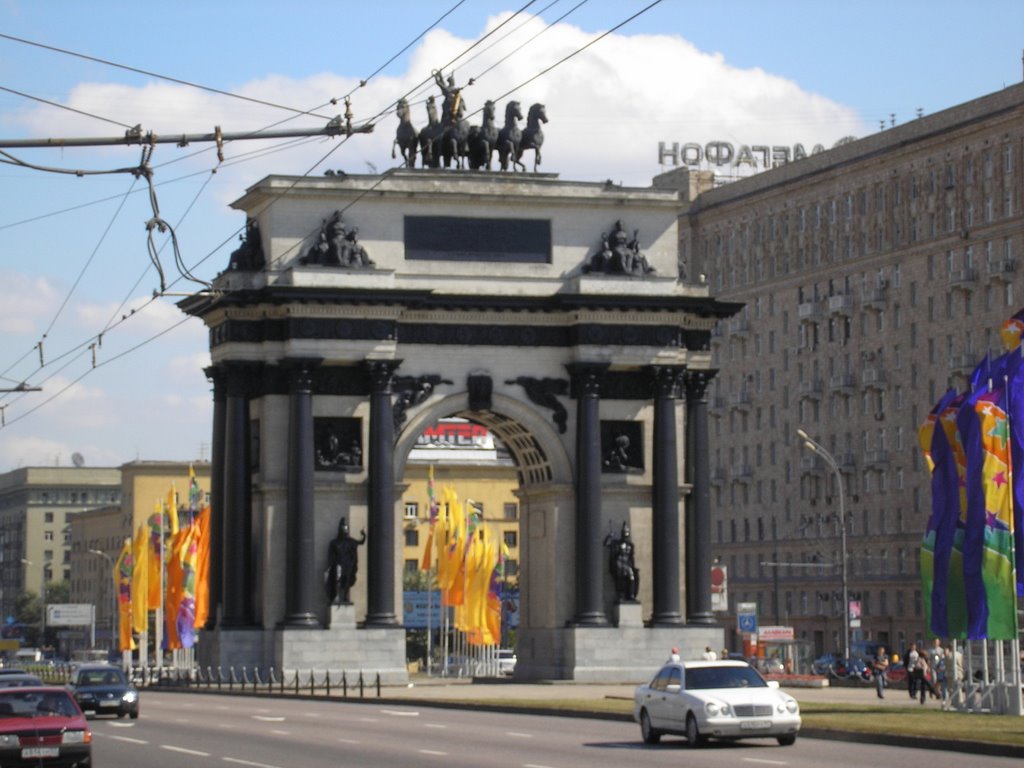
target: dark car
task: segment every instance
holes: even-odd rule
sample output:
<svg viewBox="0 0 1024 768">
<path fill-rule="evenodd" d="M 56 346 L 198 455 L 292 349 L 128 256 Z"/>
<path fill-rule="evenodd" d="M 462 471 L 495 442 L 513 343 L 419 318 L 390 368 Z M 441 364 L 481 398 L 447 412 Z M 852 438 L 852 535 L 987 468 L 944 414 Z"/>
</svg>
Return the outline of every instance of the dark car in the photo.
<svg viewBox="0 0 1024 768">
<path fill-rule="evenodd" d="M 34 686 L 42 686 L 47 684 L 41 678 L 36 675 L 17 670 L 0 675 L 0 688 Z"/>
<path fill-rule="evenodd" d="M 73 672 L 68 687 L 81 709 L 87 713 L 116 715 L 120 718 L 127 715 L 134 719 L 139 716 L 139 693 L 121 668 L 111 665 L 90 664 L 78 666 Z"/>
<path fill-rule="evenodd" d="M 92 734 L 84 714 L 66 689 L 53 686 L 13 687 L 0 689 L 0 764 L 6 768 L 10 766 L 59 766 L 63 768 L 85 768 L 91 764 L 91 750 Z"/>
</svg>

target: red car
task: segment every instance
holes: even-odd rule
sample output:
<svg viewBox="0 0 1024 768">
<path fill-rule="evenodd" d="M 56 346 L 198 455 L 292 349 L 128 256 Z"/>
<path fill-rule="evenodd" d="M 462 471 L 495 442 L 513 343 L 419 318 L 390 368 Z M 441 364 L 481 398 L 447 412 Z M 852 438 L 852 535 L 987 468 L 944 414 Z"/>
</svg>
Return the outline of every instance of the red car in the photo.
<svg viewBox="0 0 1024 768">
<path fill-rule="evenodd" d="M 53 766 L 86 768 L 91 765 L 91 750 L 92 734 L 84 715 L 72 696 L 64 688 L 48 686 L 16 687 L 0 689 L 0 766 L 7 768 L 19 766 Z"/>
</svg>

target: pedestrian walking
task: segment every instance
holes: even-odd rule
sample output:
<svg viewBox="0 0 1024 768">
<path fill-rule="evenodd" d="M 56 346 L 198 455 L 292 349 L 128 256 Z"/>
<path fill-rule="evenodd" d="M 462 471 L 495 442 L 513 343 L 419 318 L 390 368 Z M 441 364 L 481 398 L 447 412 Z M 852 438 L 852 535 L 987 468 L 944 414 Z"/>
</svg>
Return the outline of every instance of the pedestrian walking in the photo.
<svg viewBox="0 0 1024 768">
<path fill-rule="evenodd" d="M 910 647 L 904 657 L 904 667 L 907 673 L 908 689 L 910 699 L 915 699 L 917 695 L 918 683 L 918 677 L 917 664 L 920 654 L 915 643 L 911 643 Z"/>
<path fill-rule="evenodd" d="M 889 658 L 884 646 L 879 645 L 875 654 L 874 672 L 877 696 L 882 700 L 884 697 L 884 689 L 886 685 L 886 673 L 889 666 Z"/>
</svg>

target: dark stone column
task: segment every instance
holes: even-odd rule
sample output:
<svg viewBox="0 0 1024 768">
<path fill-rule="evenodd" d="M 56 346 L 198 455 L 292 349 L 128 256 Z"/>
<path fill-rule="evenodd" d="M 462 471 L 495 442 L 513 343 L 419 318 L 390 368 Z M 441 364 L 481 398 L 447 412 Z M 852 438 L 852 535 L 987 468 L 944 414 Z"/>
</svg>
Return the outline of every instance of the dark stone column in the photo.
<svg viewBox="0 0 1024 768">
<path fill-rule="evenodd" d="M 710 462 L 709 463 L 707 388 L 715 371 L 689 371 L 685 375 L 686 389 L 686 478 L 691 487 L 691 493 L 687 500 L 686 525 L 686 570 L 687 624 L 716 624 L 711 608 L 711 559 Z"/>
<path fill-rule="evenodd" d="M 248 383 L 253 373 L 253 366 L 231 366 L 226 369 L 226 382 L 224 455 L 223 544 L 222 551 L 224 576 L 222 590 L 223 611 L 220 623 L 221 627 L 251 626 L 253 622 L 252 599 L 252 531 L 250 481 Z"/>
<path fill-rule="evenodd" d="M 213 426 L 211 456 L 211 477 L 210 482 L 211 494 L 209 536 L 209 614 L 205 629 L 213 629 L 216 625 L 218 615 L 222 600 L 222 589 L 224 577 L 223 566 L 223 535 L 225 512 L 224 504 L 226 421 L 226 400 L 225 377 L 223 370 L 215 365 L 204 370 L 213 385 Z"/>
<path fill-rule="evenodd" d="M 367 591 L 368 603 L 365 627 L 385 627 L 400 626 L 394 610 L 395 571 L 394 552 L 396 522 L 394 504 L 394 418 L 391 398 L 393 374 L 402 362 L 393 360 L 372 360 L 365 363 L 370 385 L 369 457 L 368 466 L 368 580 Z"/>
<path fill-rule="evenodd" d="M 318 628 L 322 626 L 317 616 L 318 595 L 316 570 L 314 496 L 314 430 L 312 404 L 313 400 L 312 372 L 320 364 L 319 360 L 289 360 L 290 413 L 288 447 L 288 491 L 286 605 L 285 626 Z"/>
<path fill-rule="evenodd" d="M 602 378 L 608 368 L 607 364 L 578 363 L 567 366 L 573 380 L 577 403 L 576 498 L 576 624 L 582 626 L 606 626 L 610 623 L 604 609 L 603 593 L 604 573 L 602 553 L 604 548 L 601 532 L 601 457 L 599 400 Z"/>
<path fill-rule="evenodd" d="M 669 626 L 683 623 L 680 607 L 680 565 L 678 449 L 676 435 L 676 399 L 684 372 L 680 367 L 656 366 L 651 369 L 654 387 L 652 523 L 652 566 L 653 612 L 651 622 L 653 626 Z"/>
</svg>

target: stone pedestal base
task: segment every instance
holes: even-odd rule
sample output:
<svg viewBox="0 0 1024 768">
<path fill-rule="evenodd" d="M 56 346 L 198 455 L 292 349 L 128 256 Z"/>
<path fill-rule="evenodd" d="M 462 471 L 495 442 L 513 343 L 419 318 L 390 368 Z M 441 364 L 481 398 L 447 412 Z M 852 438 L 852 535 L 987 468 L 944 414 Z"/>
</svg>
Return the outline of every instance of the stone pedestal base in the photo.
<svg viewBox="0 0 1024 768">
<path fill-rule="evenodd" d="M 617 608 L 618 615 L 616 623 L 619 628 L 643 628 L 642 607 L 640 603 L 618 603 Z"/>
<path fill-rule="evenodd" d="M 332 606 L 329 628 L 226 629 L 204 632 L 197 647 L 197 662 L 205 668 L 222 669 L 225 674 L 233 667 L 237 671 L 257 668 L 265 672 L 272 669 L 289 677 L 297 671 L 303 674 L 315 669 L 317 675 L 329 670 L 332 679 L 341 680 L 343 671 L 350 682 L 356 680 L 361 672 L 368 685 L 378 674 L 383 685 L 400 685 L 408 683 L 408 672 L 405 657 L 405 631 L 403 627 L 362 629 L 356 627 L 353 606 Z"/>
<path fill-rule="evenodd" d="M 656 670 L 667 660 L 673 647 L 677 647 L 683 660 L 700 660 L 706 646 L 721 648 L 724 642 L 724 631 L 721 627 L 687 626 L 663 628 L 621 626 L 602 628 L 568 627 L 561 629 L 536 629 L 520 628 L 517 645 L 517 661 L 514 676 L 518 680 L 572 680 L 596 683 L 640 683 L 648 681 Z"/>
</svg>

